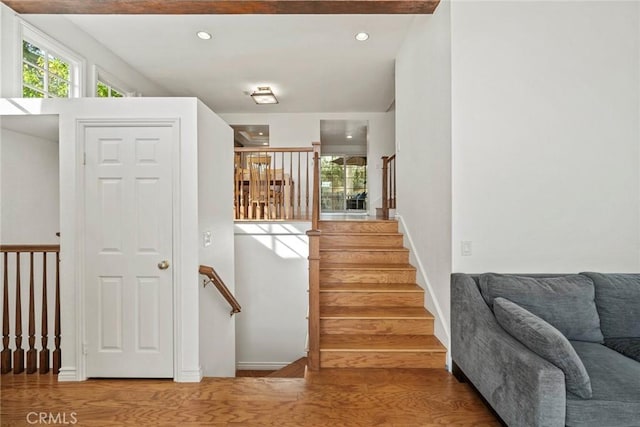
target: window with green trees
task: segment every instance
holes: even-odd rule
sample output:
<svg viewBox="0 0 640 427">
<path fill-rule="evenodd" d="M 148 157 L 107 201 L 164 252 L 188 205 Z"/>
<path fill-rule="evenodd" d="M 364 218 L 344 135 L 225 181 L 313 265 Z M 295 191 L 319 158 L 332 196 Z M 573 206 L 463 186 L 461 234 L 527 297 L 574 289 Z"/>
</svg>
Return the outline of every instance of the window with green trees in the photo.
<svg viewBox="0 0 640 427">
<path fill-rule="evenodd" d="M 119 98 L 124 96 L 121 90 L 115 88 L 109 84 L 98 80 L 96 88 L 96 97 L 110 97 Z"/>
<path fill-rule="evenodd" d="M 23 97 L 29 98 L 68 97 L 72 96 L 73 78 L 73 67 L 71 63 L 66 61 L 56 54 L 23 39 L 22 48 L 22 89 Z"/>
</svg>

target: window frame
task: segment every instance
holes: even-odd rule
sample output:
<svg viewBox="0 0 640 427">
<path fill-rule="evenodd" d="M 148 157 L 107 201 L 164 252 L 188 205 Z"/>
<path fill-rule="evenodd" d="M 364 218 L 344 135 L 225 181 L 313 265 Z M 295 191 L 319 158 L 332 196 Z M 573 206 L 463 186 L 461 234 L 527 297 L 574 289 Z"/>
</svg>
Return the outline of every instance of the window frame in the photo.
<svg viewBox="0 0 640 427">
<path fill-rule="evenodd" d="M 25 84 L 23 67 L 26 62 L 23 53 L 23 42 L 25 41 L 37 47 L 47 54 L 60 59 L 69 64 L 69 89 L 68 98 L 79 98 L 84 96 L 84 78 L 85 60 L 65 46 L 55 40 L 39 30 L 23 21 L 20 22 L 20 37 L 18 38 L 19 48 L 19 80 L 20 96 L 23 97 Z M 65 99 L 65 98 L 54 96 L 47 90 L 25 86 L 44 94 L 44 98 Z M 49 74 L 48 69 L 43 69 L 46 78 L 48 82 Z"/>
<path fill-rule="evenodd" d="M 111 74 L 107 72 L 100 67 L 94 64 L 93 69 L 92 97 L 98 97 L 97 88 L 99 82 L 117 91 L 122 94 L 122 97 L 127 97 L 142 96 L 136 92 L 125 85 Z"/>
</svg>

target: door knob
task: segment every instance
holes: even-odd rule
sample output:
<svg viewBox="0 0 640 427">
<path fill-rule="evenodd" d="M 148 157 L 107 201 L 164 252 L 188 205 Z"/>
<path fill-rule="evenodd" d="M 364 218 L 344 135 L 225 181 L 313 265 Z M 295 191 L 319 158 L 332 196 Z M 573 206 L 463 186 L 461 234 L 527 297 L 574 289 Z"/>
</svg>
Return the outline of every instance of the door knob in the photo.
<svg viewBox="0 0 640 427">
<path fill-rule="evenodd" d="M 169 266 L 169 262 L 170 261 L 164 260 L 157 264 L 159 269 L 164 270 L 168 268 Z"/>
</svg>

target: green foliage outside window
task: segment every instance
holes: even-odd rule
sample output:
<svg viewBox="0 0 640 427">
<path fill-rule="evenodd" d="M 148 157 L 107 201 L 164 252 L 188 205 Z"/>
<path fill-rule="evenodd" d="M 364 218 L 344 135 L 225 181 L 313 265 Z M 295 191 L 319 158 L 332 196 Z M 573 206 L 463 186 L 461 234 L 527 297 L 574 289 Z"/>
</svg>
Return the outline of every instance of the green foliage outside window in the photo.
<svg viewBox="0 0 640 427">
<path fill-rule="evenodd" d="M 38 98 L 49 97 L 69 97 L 70 93 L 71 67 L 69 63 L 44 51 L 38 47 L 26 41 L 23 41 L 23 97 L 34 97 Z"/>
<path fill-rule="evenodd" d="M 118 98 L 123 97 L 123 94 L 109 85 L 102 82 L 98 80 L 96 90 L 96 97 L 111 97 Z"/>
</svg>

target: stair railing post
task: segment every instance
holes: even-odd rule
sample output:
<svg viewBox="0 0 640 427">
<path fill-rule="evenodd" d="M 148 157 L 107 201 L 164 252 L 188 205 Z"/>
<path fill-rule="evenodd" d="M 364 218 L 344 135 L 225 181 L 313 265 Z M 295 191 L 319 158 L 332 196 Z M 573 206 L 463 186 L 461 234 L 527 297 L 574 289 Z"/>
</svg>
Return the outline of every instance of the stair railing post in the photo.
<svg viewBox="0 0 640 427">
<path fill-rule="evenodd" d="M 313 171 L 312 225 L 312 229 L 307 232 L 309 240 L 309 292 L 308 325 L 308 346 L 307 363 L 310 370 L 316 370 L 320 369 L 320 317 L 319 309 L 320 267 L 320 237 L 321 233 L 319 229 L 320 201 L 320 142 L 314 142 Z"/>
<path fill-rule="evenodd" d="M 382 209 L 383 219 L 389 219 L 389 211 L 388 188 L 388 156 L 383 156 L 382 159 Z"/>
<path fill-rule="evenodd" d="M 308 322 L 308 367 L 312 370 L 318 370 L 320 367 L 320 319 L 319 308 L 320 254 L 319 245 L 320 247 L 320 236 L 321 232 L 318 230 L 309 230 L 307 233 L 309 240 L 309 299 Z"/>
</svg>

